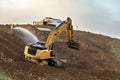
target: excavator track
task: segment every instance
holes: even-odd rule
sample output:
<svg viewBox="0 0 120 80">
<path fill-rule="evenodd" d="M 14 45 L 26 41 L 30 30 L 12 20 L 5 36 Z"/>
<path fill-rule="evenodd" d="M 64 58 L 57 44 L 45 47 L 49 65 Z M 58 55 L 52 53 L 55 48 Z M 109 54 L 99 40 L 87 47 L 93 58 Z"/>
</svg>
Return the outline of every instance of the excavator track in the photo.
<svg viewBox="0 0 120 80">
<path fill-rule="evenodd" d="M 25 56 L 26 59 L 31 63 L 31 62 L 36 63 L 42 65 L 48 65 L 52 67 L 62 67 L 62 62 L 58 60 L 54 59 L 47 59 L 43 60 L 29 57 L 30 56 Z"/>
<path fill-rule="evenodd" d="M 49 66 L 58 67 L 62 67 L 63 66 L 61 61 L 53 59 L 48 59 L 47 61 Z"/>
</svg>

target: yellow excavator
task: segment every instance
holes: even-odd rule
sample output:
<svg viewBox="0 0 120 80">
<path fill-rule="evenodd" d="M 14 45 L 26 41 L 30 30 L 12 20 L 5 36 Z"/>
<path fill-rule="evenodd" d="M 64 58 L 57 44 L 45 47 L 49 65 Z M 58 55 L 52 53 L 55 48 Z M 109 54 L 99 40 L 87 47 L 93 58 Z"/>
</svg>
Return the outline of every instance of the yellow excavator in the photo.
<svg viewBox="0 0 120 80">
<path fill-rule="evenodd" d="M 25 46 L 24 52 L 25 58 L 31 62 L 34 62 L 39 64 L 45 61 L 46 61 L 48 65 L 53 66 L 61 66 L 61 62 L 55 59 L 56 52 L 53 50 L 53 46 L 54 42 L 56 36 L 62 32 L 62 31 L 66 29 L 67 31 L 68 40 L 67 44 L 68 42 L 68 47 L 76 49 L 79 49 L 79 45 L 73 40 L 73 29 L 71 17 L 70 19 L 68 16 L 67 20 L 63 21 L 60 25 L 50 32 L 50 33 L 46 41 L 47 42 L 36 42 L 29 45 Z"/>
</svg>

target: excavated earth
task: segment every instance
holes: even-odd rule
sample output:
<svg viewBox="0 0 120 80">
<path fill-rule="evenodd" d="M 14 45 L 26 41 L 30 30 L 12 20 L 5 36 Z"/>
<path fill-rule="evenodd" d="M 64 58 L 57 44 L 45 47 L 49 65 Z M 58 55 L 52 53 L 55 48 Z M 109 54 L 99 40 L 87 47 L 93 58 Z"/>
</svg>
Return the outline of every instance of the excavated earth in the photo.
<svg viewBox="0 0 120 80">
<path fill-rule="evenodd" d="M 101 35 L 102 34 L 94 34 L 89 32 L 81 31 L 74 31 L 74 39 L 78 44 L 79 42 L 79 50 L 72 49 L 67 47 L 67 41 L 66 32 L 64 31 L 59 35 L 56 37 L 55 42 L 55 47 L 54 47 L 57 54 L 56 57 L 57 59 L 61 59 L 61 58 L 66 60 L 66 62 L 65 64 L 64 62 L 62 67 L 58 67 L 42 66 L 34 63 L 30 63 L 26 60 L 25 59 L 23 53 L 26 43 L 16 36 L 21 34 L 16 33 L 10 29 L 10 25 L 0 25 L 0 75 L 0 80 L 120 80 L 120 58 L 119 60 L 120 53 L 119 48 L 120 50 L 120 40 Z M 22 27 L 27 29 L 37 36 L 40 39 L 38 40 L 46 41 L 49 31 L 41 31 L 37 29 L 38 26 L 29 25 L 15 25 L 15 27 Z M 48 28 L 52 29 L 54 28 L 50 26 L 46 26 Z M 39 26 L 40 27 L 45 27 L 43 26 Z M 6 78 L 3 77 L 7 76 L 6 77 Z"/>
</svg>

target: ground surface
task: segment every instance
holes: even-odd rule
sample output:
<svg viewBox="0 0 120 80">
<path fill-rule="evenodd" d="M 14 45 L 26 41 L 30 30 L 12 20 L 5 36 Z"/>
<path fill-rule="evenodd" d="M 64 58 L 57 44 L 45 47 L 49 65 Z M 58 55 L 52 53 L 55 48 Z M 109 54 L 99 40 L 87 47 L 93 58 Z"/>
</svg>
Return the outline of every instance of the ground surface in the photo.
<svg viewBox="0 0 120 80">
<path fill-rule="evenodd" d="M 56 38 L 55 45 L 55 50 L 57 53 L 56 58 L 60 59 L 61 58 L 68 60 L 67 61 L 67 63 L 62 65 L 64 66 L 60 68 L 51 67 L 49 66 L 41 66 L 37 64 L 31 63 L 30 63 L 24 59 L 23 51 L 26 44 L 22 40 L 18 38 L 15 34 L 20 35 L 17 33 L 12 33 L 9 25 L 1 25 L 0 28 L 0 69 L 2 72 L 0 72 L 0 77 L 2 76 L 3 78 L 0 78 L 1 79 L 6 80 L 12 80 L 10 79 L 17 80 L 120 80 L 120 64 L 119 60 L 120 52 L 119 50 L 120 40 L 107 37 L 102 35 L 98 35 L 87 32 L 81 31 L 74 31 L 74 40 L 79 43 L 80 47 L 80 50 L 75 50 L 67 47 L 67 42 L 66 44 L 67 38 L 64 31 Z M 29 30 L 37 36 L 38 36 L 39 39 L 45 41 L 49 32 L 45 31 L 41 31 L 37 30 L 35 26 L 27 25 L 23 25 L 19 27 L 23 27 Z M 4 74 L 1 73 L 3 73 L 4 70 Z M 6 78 L 4 78 L 5 77 L 6 75 Z"/>
</svg>

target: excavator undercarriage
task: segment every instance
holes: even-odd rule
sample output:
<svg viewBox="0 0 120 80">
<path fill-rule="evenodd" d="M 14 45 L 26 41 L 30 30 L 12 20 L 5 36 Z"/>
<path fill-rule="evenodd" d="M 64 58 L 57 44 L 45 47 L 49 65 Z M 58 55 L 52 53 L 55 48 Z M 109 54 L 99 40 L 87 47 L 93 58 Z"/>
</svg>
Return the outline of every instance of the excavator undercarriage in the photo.
<svg viewBox="0 0 120 80">
<path fill-rule="evenodd" d="M 34 63 L 42 65 L 47 65 L 55 67 L 61 67 L 62 66 L 62 62 L 58 60 L 52 59 L 38 59 L 27 56 L 25 56 L 25 59 L 29 61 L 31 64 L 33 62 Z"/>
</svg>

